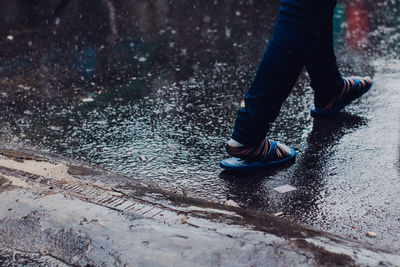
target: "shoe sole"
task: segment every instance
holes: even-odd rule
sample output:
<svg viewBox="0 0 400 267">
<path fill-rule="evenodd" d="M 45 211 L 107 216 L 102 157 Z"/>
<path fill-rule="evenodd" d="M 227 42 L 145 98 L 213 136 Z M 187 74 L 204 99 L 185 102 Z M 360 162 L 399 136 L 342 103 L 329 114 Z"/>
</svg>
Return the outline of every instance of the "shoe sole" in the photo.
<svg viewBox="0 0 400 267">
<path fill-rule="evenodd" d="M 360 93 L 356 95 L 352 98 L 348 100 L 342 104 L 328 111 L 319 111 L 312 107 L 310 111 L 312 116 L 328 116 L 333 115 L 335 114 L 360 97 L 366 93 L 370 90 L 373 84 L 372 80 L 368 87 L 361 91 L 360 92 Z"/>
<path fill-rule="evenodd" d="M 290 147 L 291 156 L 280 160 L 274 161 L 265 161 L 267 162 L 259 161 L 248 161 L 234 157 L 226 159 L 220 161 L 220 167 L 226 170 L 234 172 L 238 172 L 253 171 L 258 170 L 264 168 L 273 167 L 281 165 L 295 159 L 296 153 L 294 149 Z"/>
</svg>

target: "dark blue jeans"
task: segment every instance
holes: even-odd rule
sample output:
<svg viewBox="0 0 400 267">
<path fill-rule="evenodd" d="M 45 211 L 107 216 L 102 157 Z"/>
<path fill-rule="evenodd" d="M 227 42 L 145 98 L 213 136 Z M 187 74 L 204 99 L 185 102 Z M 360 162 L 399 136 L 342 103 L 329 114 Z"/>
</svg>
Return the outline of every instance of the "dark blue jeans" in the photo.
<svg viewBox="0 0 400 267">
<path fill-rule="evenodd" d="M 238 111 L 232 138 L 245 145 L 258 145 L 265 137 L 269 129 L 269 125 L 276 119 L 283 103 L 287 98 L 303 68 L 306 67 L 311 79 L 311 86 L 314 90 L 315 96 L 315 102 L 316 106 L 322 106 L 339 93 L 343 86 L 343 81 L 337 66 L 333 45 L 332 21 L 333 11 L 337 0 L 282 0 L 278 19 L 274 27 L 274 31 L 257 70 L 253 83 L 245 95 L 245 106 Z"/>
</svg>

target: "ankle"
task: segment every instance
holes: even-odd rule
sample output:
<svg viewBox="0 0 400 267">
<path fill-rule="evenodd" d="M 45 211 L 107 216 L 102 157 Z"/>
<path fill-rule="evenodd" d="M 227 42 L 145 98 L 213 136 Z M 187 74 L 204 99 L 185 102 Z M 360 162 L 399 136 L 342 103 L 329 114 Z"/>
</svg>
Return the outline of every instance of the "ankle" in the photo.
<svg viewBox="0 0 400 267">
<path fill-rule="evenodd" d="M 234 141 L 227 144 L 226 149 L 229 155 L 239 158 L 243 159 L 254 160 L 258 160 L 262 158 L 267 154 L 269 150 L 270 142 L 266 139 L 262 140 L 258 145 L 254 146 L 247 146 L 240 143 L 232 139 Z M 241 146 L 233 146 L 239 144 Z"/>
<path fill-rule="evenodd" d="M 230 139 L 227 144 L 228 146 L 233 147 L 243 147 L 244 145 L 240 143 L 233 139 Z"/>
</svg>

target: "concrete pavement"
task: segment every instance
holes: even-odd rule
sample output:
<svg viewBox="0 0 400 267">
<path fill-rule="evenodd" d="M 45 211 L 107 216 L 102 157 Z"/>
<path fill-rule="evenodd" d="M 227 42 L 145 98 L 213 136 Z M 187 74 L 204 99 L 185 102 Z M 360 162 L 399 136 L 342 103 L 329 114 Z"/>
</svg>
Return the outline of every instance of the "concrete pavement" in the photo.
<svg viewBox="0 0 400 267">
<path fill-rule="evenodd" d="M 252 212 L 245 209 L 192 198 L 153 187 L 129 177 L 117 175 L 99 168 L 33 151 L 8 149 L 3 147 L 0 151 L 0 229 L 0 261 L 1 265 L 23 266 L 27 263 L 40 266 L 174 266 L 333 266 L 341 265 L 352 266 L 396 266 L 400 261 L 399 251 L 374 246 L 303 227 L 279 217 Z"/>
</svg>

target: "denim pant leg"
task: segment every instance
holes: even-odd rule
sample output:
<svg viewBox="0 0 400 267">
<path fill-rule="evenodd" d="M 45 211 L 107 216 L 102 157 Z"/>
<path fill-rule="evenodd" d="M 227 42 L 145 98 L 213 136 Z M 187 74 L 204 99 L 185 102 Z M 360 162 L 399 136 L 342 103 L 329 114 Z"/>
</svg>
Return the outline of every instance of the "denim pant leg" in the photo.
<svg viewBox="0 0 400 267">
<path fill-rule="evenodd" d="M 281 107 L 295 83 L 303 67 L 307 64 L 308 70 L 312 79 L 312 84 L 316 91 L 317 100 L 325 98 L 337 90 L 336 85 L 340 83 L 341 77 L 337 69 L 336 60 L 333 50 L 332 31 L 332 19 L 333 9 L 336 4 L 336 0 L 281 0 L 281 6 L 278 19 L 272 36 L 257 71 L 255 79 L 245 96 L 245 108 L 239 109 L 236 120 L 232 138 L 245 145 L 258 145 L 260 141 L 264 139 L 269 128 L 269 124 L 277 118 Z M 329 80 L 328 88 L 321 86 L 326 84 Z"/>
<path fill-rule="evenodd" d="M 257 70 L 256 75 L 252 84 L 245 96 L 245 107 L 238 110 L 238 112 L 232 137 L 235 140 L 243 144 L 252 146 L 257 145 L 264 139 L 269 129 L 269 124 L 277 118 L 282 104 L 286 99 L 294 85 L 305 64 L 306 45 L 303 40 L 310 40 L 290 25 L 278 22 L 275 26 L 274 33 L 269 42 L 265 52 Z"/>
<path fill-rule="evenodd" d="M 311 51 L 311 55 L 307 57 L 306 67 L 311 79 L 311 86 L 315 93 L 314 99 L 316 107 L 323 107 L 332 99 L 339 94 L 343 86 L 343 80 L 338 68 L 333 45 L 333 27 L 332 22 L 334 7 L 332 8 L 327 15 L 326 20 L 321 25 L 322 29 L 318 37 L 313 45 L 313 49 Z"/>
</svg>

